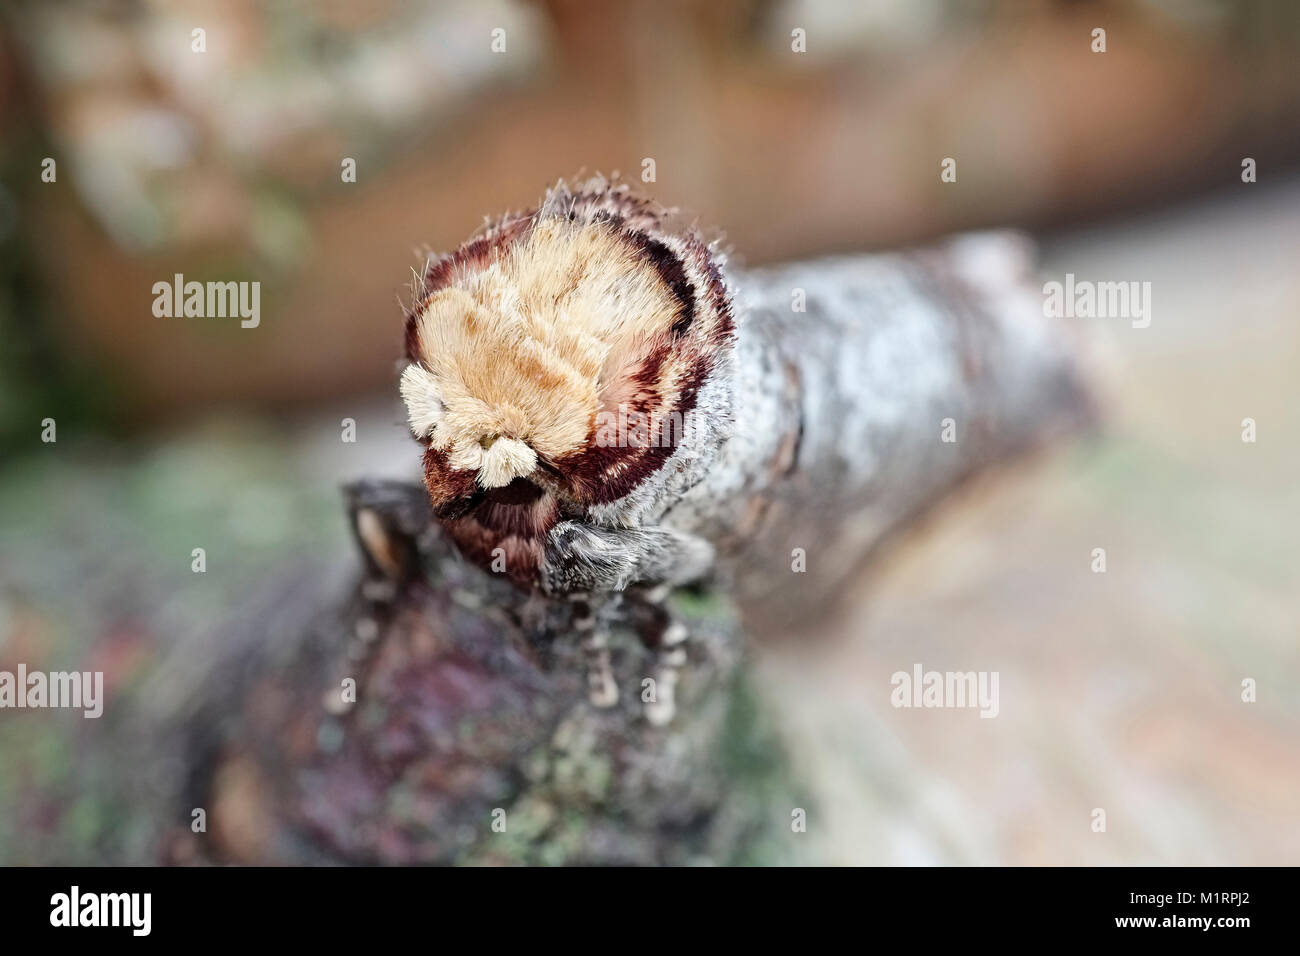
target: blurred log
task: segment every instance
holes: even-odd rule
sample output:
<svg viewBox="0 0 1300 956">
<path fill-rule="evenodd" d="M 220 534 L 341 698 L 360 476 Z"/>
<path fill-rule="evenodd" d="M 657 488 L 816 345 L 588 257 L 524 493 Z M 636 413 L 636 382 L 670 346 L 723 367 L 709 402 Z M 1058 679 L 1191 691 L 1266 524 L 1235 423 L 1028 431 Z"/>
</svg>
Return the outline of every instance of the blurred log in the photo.
<svg viewBox="0 0 1300 956">
<path fill-rule="evenodd" d="M 287 654 L 261 653 L 231 715 L 222 706 L 201 716 L 236 728 L 215 763 L 201 768 L 200 803 L 211 810 L 210 839 L 203 851 L 213 859 L 258 862 L 687 864 L 698 861 L 737 862 L 755 858 L 763 824 L 778 824 L 794 804 L 773 808 L 768 790 L 782 782 L 778 753 L 755 715 L 740 665 L 741 639 L 733 618 L 719 601 L 697 600 L 687 616 L 696 630 L 690 674 L 680 691 L 690 718 L 664 732 L 643 721 L 639 693 L 626 693 L 619 708 L 598 711 L 586 703 L 584 665 L 576 642 L 564 634 L 569 608 L 527 601 L 515 588 L 462 561 L 436 536 L 421 549 L 420 564 L 373 635 L 367 631 L 375 606 L 361 586 L 344 608 L 325 611 Z M 615 666 L 624 675 L 650 673 L 646 650 L 630 638 L 616 645 Z M 357 682 L 357 703 L 344 714 L 336 714 L 343 679 Z"/>
<path fill-rule="evenodd" d="M 755 619 L 774 621 L 822 609 L 863 558 L 966 477 L 1089 421 L 1091 409 L 1067 330 L 1043 318 L 1040 298 L 1027 286 L 1028 250 L 1016 237 L 974 235 L 926 252 L 829 260 L 739 276 L 744 348 L 762 348 L 763 381 L 789 381 L 794 392 L 768 434 L 773 465 L 732 502 L 719 502 L 719 527 L 747 527 L 745 540 L 722 543 L 740 557 L 710 590 L 678 596 L 676 609 L 694 633 L 672 725 L 654 729 L 643 718 L 639 681 L 653 670 L 648 652 L 628 634 L 614 644 L 614 670 L 624 688 L 619 706 L 603 712 L 588 704 L 581 653 L 569 629 L 570 605 L 526 596 L 498 578 L 462 561 L 431 524 L 420 486 L 364 481 L 349 489 L 349 509 L 366 568 L 347 601 L 309 614 L 283 585 L 207 645 L 221 653 L 190 658 L 175 710 L 162 705 L 152 719 L 177 730 L 176 745 L 192 756 L 190 777 L 176 794 L 210 816 L 206 834 L 178 830 L 167 842 L 166 859 L 247 862 L 676 864 L 798 861 L 802 843 L 789 837 L 801 800 L 749 681 L 744 630 L 722 595 L 735 588 Z M 803 541 L 815 563 L 806 573 L 791 573 L 790 541 Z M 806 313 L 792 309 L 793 289 L 805 292 Z M 947 417 L 955 422 L 955 442 L 944 439 Z M 355 704 L 342 695 L 355 682 Z M 773 397 L 756 388 L 752 401 Z"/>
</svg>

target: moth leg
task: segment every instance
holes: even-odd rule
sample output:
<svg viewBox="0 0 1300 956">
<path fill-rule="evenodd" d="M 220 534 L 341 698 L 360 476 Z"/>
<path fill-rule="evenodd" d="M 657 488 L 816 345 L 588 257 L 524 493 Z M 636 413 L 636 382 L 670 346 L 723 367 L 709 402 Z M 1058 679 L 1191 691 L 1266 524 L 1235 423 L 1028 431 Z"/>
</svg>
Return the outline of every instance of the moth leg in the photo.
<svg viewBox="0 0 1300 956">
<path fill-rule="evenodd" d="M 555 526 L 548 539 L 542 570 L 543 589 L 546 593 L 578 595 L 590 605 L 593 593 L 611 610 L 618 610 L 621 596 L 630 587 L 634 605 L 628 609 L 634 618 L 639 610 L 647 622 L 640 630 L 644 641 L 656 650 L 655 701 L 646 711 L 648 721 L 660 726 L 671 721 L 675 708 L 675 691 L 679 671 L 686 661 L 686 628 L 679 622 L 674 622 L 664 606 L 670 587 L 700 578 L 712 568 L 714 550 L 705 540 L 686 533 L 662 527 L 610 528 L 568 521 Z M 607 707 L 618 701 L 608 666 L 607 629 L 601 622 L 599 606 L 574 619 L 592 622 L 583 626 L 593 703 L 608 701 Z"/>
<path fill-rule="evenodd" d="M 615 610 L 619 602 L 617 596 L 608 596 L 603 601 L 588 593 L 581 593 L 568 596 L 573 608 L 572 624 L 579 637 L 585 660 L 589 703 L 598 708 L 609 708 L 617 704 L 619 697 L 618 689 L 613 672 L 609 647 L 609 629 L 607 611 Z"/>
<path fill-rule="evenodd" d="M 542 571 L 543 589 L 552 594 L 578 592 L 594 593 L 621 592 L 632 586 L 652 587 L 664 583 L 683 584 L 701 577 L 712 568 L 714 554 L 712 546 L 696 536 L 664 527 L 610 528 L 564 520 L 548 535 Z"/>
<path fill-rule="evenodd" d="M 640 629 L 642 641 L 654 652 L 654 665 L 652 697 L 645 702 L 644 713 L 648 723 L 661 728 L 672 722 L 676 708 L 675 691 L 680 674 L 688 659 L 687 643 L 689 636 L 688 628 L 665 605 L 671 589 L 666 583 L 642 593 L 645 620 Z"/>
</svg>

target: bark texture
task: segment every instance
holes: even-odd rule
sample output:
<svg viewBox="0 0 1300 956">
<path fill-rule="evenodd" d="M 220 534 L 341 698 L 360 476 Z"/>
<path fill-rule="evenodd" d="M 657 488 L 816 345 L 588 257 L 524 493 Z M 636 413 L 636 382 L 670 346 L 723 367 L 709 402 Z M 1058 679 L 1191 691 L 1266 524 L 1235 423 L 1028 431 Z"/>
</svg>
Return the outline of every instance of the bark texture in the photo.
<svg viewBox="0 0 1300 956">
<path fill-rule="evenodd" d="M 681 607 L 696 633 L 690 670 L 678 691 L 690 718 L 661 731 L 642 720 L 640 696 L 631 679 L 619 707 L 598 711 L 586 702 L 583 660 L 576 641 L 567 637 L 568 606 L 531 604 L 510 585 L 466 563 L 435 537 L 373 638 L 358 624 L 373 620 L 371 603 L 359 589 L 344 608 L 324 611 L 298 640 L 260 647 L 242 669 L 237 711 L 220 701 L 196 714 L 190 748 L 210 753 L 191 789 L 199 805 L 211 808 L 213 825 L 201 849 L 187 833 L 168 851 L 184 859 L 199 848 L 209 859 L 258 862 L 678 864 L 775 858 L 763 848 L 765 822 L 790 813 L 784 774 L 744 682 L 740 634 L 726 605 L 695 596 Z M 615 643 L 615 666 L 622 675 L 650 674 L 647 651 L 632 639 Z M 344 678 L 357 681 L 356 704 L 345 713 L 334 713 Z"/>
<path fill-rule="evenodd" d="M 733 492 L 693 503 L 704 518 L 690 522 L 718 546 L 750 626 L 768 633 L 818 619 L 877 547 L 966 477 L 1092 420 L 1093 408 L 1079 374 L 1079 345 L 1065 324 L 1047 319 L 1032 279 L 1032 246 L 1016 233 L 985 233 L 956 237 L 940 247 L 898 254 L 841 257 L 741 274 L 736 281 L 740 318 L 734 442 L 744 449 Z M 798 548 L 807 571 L 791 573 Z"/>
<path fill-rule="evenodd" d="M 798 862 L 791 817 L 807 805 L 791 778 L 746 671 L 746 635 L 729 594 L 758 629 L 779 632 L 783 623 L 821 613 L 844 582 L 883 541 L 969 475 L 1091 420 L 1068 331 L 1047 321 L 1027 284 L 1029 256 L 1013 236 L 960 238 L 942 249 L 903 255 L 847 257 L 740 275 L 735 280 L 740 307 L 736 439 L 753 450 L 726 500 L 689 502 L 731 558 L 716 582 L 673 601 L 693 635 L 672 725 L 654 729 L 643 719 L 642 680 L 654 671 L 649 650 L 617 630 L 613 665 L 622 693 L 618 707 L 598 711 L 587 702 L 582 654 L 569 628 L 570 605 L 526 597 L 501 578 L 465 563 L 431 525 L 419 486 L 364 484 L 351 493 L 385 501 L 382 527 L 357 522 L 365 569 L 349 598 L 317 610 L 309 622 L 285 597 L 288 581 L 224 629 L 219 655 L 194 668 L 205 676 L 146 719 L 170 728 L 170 746 L 185 750 L 191 770 L 164 798 L 211 814 L 205 835 L 178 828 L 166 842 L 165 857 L 173 861 L 448 863 L 589 863 Z M 794 548 L 805 550 L 807 571 L 792 568 Z M 356 681 L 355 704 L 341 698 L 347 678 Z M 956 441 L 944 441 L 945 419 L 953 419 Z M 795 311 L 796 290 L 802 290 L 807 312 Z"/>
</svg>

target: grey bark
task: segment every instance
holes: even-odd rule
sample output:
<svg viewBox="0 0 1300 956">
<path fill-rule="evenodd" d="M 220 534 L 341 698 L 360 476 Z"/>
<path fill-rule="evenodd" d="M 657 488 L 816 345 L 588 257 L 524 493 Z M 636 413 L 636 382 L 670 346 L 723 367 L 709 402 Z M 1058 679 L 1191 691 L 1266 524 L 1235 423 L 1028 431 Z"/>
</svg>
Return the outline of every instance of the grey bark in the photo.
<svg viewBox="0 0 1300 956">
<path fill-rule="evenodd" d="M 1094 412 L 1078 368 L 1080 349 L 1068 327 L 1044 317 L 1041 298 L 1031 281 L 1032 251 L 1027 239 L 1008 232 L 958 236 L 939 248 L 897 254 L 839 257 L 751 272 L 736 278 L 742 317 L 737 346 L 737 384 L 731 462 L 695 489 L 672 517 L 716 544 L 752 627 L 770 631 L 817 619 L 878 546 L 952 488 L 977 471 L 1091 421 Z M 795 548 L 802 550 L 808 570 L 792 573 Z M 795 296 L 803 296 L 806 312 L 795 311 Z"/>
<path fill-rule="evenodd" d="M 833 259 L 737 275 L 743 317 L 737 351 L 738 391 L 732 462 L 684 499 L 673 519 L 706 531 L 727 559 L 715 582 L 677 598 L 673 607 L 694 633 L 672 725 L 655 729 L 644 721 L 640 682 L 654 669 L 651 652 L 617 629 L 613 664 L 622 689 L 619 706 L 603 712 L 588 704 L 581 651 L 569 628 L 570 606 L 520 594 L 507 583 L 462 561 L 432 527 L 419 486 L 364 482 L 349 491 L 365 566 L 353 594 L 306 619 L 272 594 L 263 610 L 226 626 L 224 660 L 207 661 L 182 721 L 165 708 L 150 719 L 176 730 L 171 745 L 195 756 L 174 800 L 209 808 L 212 822 L 206 835 L 178 828 L 166 841 L 166 859 L 256 862 L 608 863 L 797 862 L 790 815 L 809 800 L 799 793 L 748 679 L 746 631 L 731 608 L 734 593 L 748 618 L 770 631 L 823 612 L 845 581 L 881 544 L 965 478 L 1092 419 L 1068 330 L 1046 321 L 1028 279 L 1028 259 L 1016 238 L 983 235 L 924 252 Z M 356 704 L 342 705 L 343 679 L 356 680 Z M 806 551 L 807 572 L 792 569 L 792 549 Z M 953 418 L 957 441 L 942 441 L 943 419 Z M 794 289 L 805 290 L 807 312 L 792 310 Z"/>
</svg>

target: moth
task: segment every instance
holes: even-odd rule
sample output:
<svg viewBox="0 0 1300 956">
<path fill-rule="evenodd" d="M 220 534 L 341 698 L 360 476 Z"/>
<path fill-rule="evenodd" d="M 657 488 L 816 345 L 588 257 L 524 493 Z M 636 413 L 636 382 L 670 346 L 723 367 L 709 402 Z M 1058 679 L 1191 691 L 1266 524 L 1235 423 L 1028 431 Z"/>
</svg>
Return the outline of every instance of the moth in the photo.
<svg viewBox="0 0 1300 956">
<path fill-rule="evenodd" d="M 720 561 L 745 564 L 762 591 L 791 578 L 790 555 L 817 546 L 829 560 L 798 589 L 804 602 L 821 602 L 893 521 L 999 447 L 994 437 L 954 450 L 937 439 L 941 414 L 963 415 L 990 387 L 1014 403 L 1039 403 L 1059 385 L 1056 360 L 1033 364 L 1034 374 L 991 384 L 977 373 L 981 358 L 961 337 L 964 324 L 1018 311 L 1010 301 L 1028 262 L 1016 240 L 990 237 L 916 255 L 825 260 L 814 266 L 745 273 L 739 290 L 724 250 L 673 211 L 599 176 L 552 187 L 534 210 L 505 215 L 455 251 L 426 261 L 405 311 L 405 359 L 399 389 L 422 457 L 423 493 L 437 525 L 465 558 L 547 599 L 571 601 L 587 662 L 590 701 L 605 708 L 619 700 L 608 647 L 612 623 L 636 619 L 643 642 L 656 652 L 655 694 L 644 715 L 655 725 L 672 720 L 678 676 L 687 659 L 687 630 L 664 606 L 671 590 L 711 574 Z M 402 563 L 379 527 L 404 507 L 408 531 L 420 525 L 411 505 L 388 501 L 357 504 L 357 532 L 373 561 Z M 981 334 L 970 341 L 1055 352 L 1054 342 L 1016 328 L 1013 335 Z M 906 484 L 890 487 L 890 455 L 904 455 Z M 1025 434 L 1009 428 L 1007 442 L 1024 441 Z M 795 607 L 787 587 L 781 603 Z"/>
<path fill-rule="evenodd" d="M 735 327 L 732 296 L 722 273 L 722 255 L 693 229 L 668 230 L 668 211 L 616 184 L 598 178 L 573 189 L 561 183 L 535 210 L 504 217 L 457 250 L 426 265 L 405 318 L 406 366 L 399 381 L 412 432 L 423 447 L 423 478 L 436 520 L 466 558 L 546 596 L 575 602 L 574 624 L 588 653 L 590 700 L 599 707 L 617 703 L 618 687 L 609 665 L 608 627 L 622 600 L 637 601 L 653 610 L 641 639 L 660 652 L 654 697 L 645 714 L 655 724 L 671 720 L 677 672 L 686 660 L 686 630 L 662 608 L 670 589 L 705 575 L 713 564 L 714 548 L 677 506 L 687 495 L 705 495 L 732 428 Z"/>
</svg>

